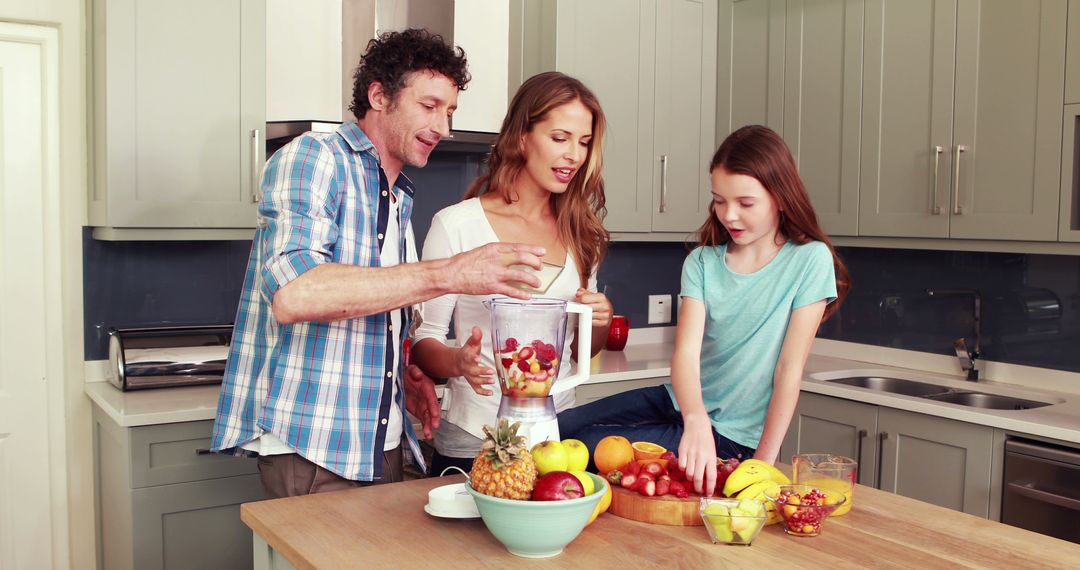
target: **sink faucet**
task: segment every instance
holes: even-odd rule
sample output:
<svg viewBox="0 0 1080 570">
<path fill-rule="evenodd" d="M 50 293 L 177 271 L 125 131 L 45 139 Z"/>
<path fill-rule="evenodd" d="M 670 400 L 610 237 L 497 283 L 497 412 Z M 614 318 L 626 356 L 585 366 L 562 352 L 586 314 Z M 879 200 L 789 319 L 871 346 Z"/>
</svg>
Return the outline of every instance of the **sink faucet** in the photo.
<svg viewBox="0 0 1080 570">
<path fill-rule="evenodd" d="M 981 297 L 978 291 L 973 289 L 926 289 L 927 295 L 932 297 L 959 296 L 971 296 L 973 300 L 973 308 L 975 344 L 972 350 L 968 349 L 966 339 L 962 337 L 953 341 L 953 348 L 960 362 L 962 370 L 966 372 L 968 381 L 979 381 L 979 371 L 976 365 L 976 360 L 981 356 Z"/>
</svg>

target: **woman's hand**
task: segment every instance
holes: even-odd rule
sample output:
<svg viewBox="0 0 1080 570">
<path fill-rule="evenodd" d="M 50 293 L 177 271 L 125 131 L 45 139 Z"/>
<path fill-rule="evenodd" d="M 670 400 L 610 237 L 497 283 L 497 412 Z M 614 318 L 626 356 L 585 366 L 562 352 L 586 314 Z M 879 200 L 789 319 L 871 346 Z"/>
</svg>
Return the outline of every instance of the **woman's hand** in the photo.
<svg viewBox="0 0 1080 570">
<path fill-rule="evenodd" d="M 583 288 L 579 288 L 576 293 L 575 298 L 577 302 L 588 305 L 592 308 L 592 325 L 594 328 L 601 327 L 609 327 L 613 313 L 613 307 L 608 298 L 603 293 L 595 292 L 591 292 Z"/>
<path fill-rule="evenodd" d="M 684 418 L 684 431 L 678 450 L 679 465 L 685 472 L 688 479 L 693 481 L 695 491 L 706 496 L 712 496 L 717 477 L 716 448 L 712 432 L 712 424 L 707 414 L 695 414 Z"/>
<path fill-rule="evenodd" d="M 483 387 L 494 383 L 494 370 L 483 365 L 480 353 L 482 346 L 482 330 L 477 326 L 473 326 L 469 339 L 455 352 L 455 366 L 457 370 L 457 375 L 465 378 L 476 393 L 485 396 L 493 395 L 493 391 Z"/>
</svg>

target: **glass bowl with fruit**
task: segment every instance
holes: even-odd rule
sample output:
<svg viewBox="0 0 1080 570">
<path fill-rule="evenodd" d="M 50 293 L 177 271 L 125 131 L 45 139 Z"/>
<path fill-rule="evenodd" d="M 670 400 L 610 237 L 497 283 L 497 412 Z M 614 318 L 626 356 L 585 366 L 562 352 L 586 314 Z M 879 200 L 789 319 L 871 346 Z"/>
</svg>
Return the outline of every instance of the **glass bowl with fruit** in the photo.
<svg viewBox="0 0 1080 570">
<path fill-rule="evenodd" d="M 741 499 L 703 497 L 700 501 L 700 511 L 702 519 L 711 539 L 714 544 L 750 545 L 764 527 L 768 518 L 765 504 L 755 499 Z"/>
<path fill-rule="evenodd" d="M 812 537 L 818 535 L 826 518 L 847 500 L 842 494 L 828 494 L 815 486 L 800 484 L 789 485 L 780 485 L 774 494 L 766 492 L 766 498 L 774 503 L 783 520 L 785 532 L 790 535 L 802 537 Z"/>
</svg>

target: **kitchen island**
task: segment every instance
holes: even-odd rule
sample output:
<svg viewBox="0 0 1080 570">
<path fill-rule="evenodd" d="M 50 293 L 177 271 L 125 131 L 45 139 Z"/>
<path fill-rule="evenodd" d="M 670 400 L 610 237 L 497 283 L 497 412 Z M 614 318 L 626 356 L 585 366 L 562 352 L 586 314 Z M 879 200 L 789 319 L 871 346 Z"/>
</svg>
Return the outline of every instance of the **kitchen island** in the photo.
<svg viewBox="0 0 1080 570">
<path fill-rule="evenodd" d="M 240 517 L 254 533 L 254 557 L 256 570 L 299 568 L 500 568 L 504 567 L 613 568 L 682 567 L 815 568 L 867 567 L 886 568 L 1075 568 L 1080 557 L 1079 545 L 859 485 L 854 494 L 854 509 L 846 515 L 829 519 L 818 538 L 787 537 L 780 525 L 767 526 L 751 547 L 712 545 L 704 526 L 683 527 L 646 524 L 605 514 L 588 527 L 557 557 L 536 561 L 513 556 L 489 533 L 480 519 L 463 520 L 436 518 L 423 512 L 430 488 L 465 480 L 462 476 L 423 479 L 317 495 L 243 504 Z"/>
</svg>

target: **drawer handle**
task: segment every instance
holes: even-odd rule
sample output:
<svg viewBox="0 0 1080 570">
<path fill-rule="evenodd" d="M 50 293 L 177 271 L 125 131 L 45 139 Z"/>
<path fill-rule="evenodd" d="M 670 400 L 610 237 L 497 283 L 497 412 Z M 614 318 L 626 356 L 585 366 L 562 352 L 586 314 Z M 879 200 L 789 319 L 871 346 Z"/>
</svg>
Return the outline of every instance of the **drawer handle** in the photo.
<svg viewBox="0 0 1080 570">
<path fill-rule="evenodd" d="M 863 443 L 868 434 L 868 429 L 860 429 L 857 434 L 858 436 L 857 442 L 856 459 L 857 468 L 861 468 L 862 463 L 863 451 Z"/>
<path fill-rule="evenodd" d="M 876 477 L 877 487 L 880 489 L 882 485 L 883 459 L 885 454 L 884 443 L 888 437 L 888 433 L 883 431 L 878 434 L 878 452 L 876 470 Z"/>
<path fill-rule="evenodd" d="M 252 203 L 259 203 L 261 196 L 260 178 L 262 162 L 260 159 L 261 152 L 260 129 L 252 129 L 250 139 L 251 143 L 250 172 L 250 194 Z"/>
<path fill-rule="evenodd" d="M 212 455 L 213 453 L 210 449 L 206 448 L 199 448 L 195 449 L 195 454 L 198 455 Z"/>
<path fill-rule="evenodd" d="M 961 153 L 965 152 L 967 149 L 965 145 L 956 145 L 955 150 L 954 167 L 955 171 L 954 184 L 954 202 L 953 215 L 962 215 L 962 206 L 960 203 L 960 185 L 961 163 Z"/>
<path fill-rule="evenodd" d="M 659 213 L 665 213 L 667 209 L 667 155 L 661 155 L 660 158 L 661 171 L 660 190 L 660 198 Z"/>
<path fill-rule="evenodd" d="M 1033 482 L 1024 482 L 1020 483 L 1010 482 L 1008 486 L 1010 490 L 1026 498 L 1076 511 L 1080 511 L 1080 500 L 1037 489 Z"/>
<path fill-rule="evenodd" d="M 941 209 L 937 203 L 938 197 L 938 182 L 940 155 L 944 152 L 944 148 L 939 145 L 935 145 L 932 149 L 934 155 L 933 160 L 933 181 L 931 186 L 930 209 L 932 215 L 940 215 Z"/>
</svg>

